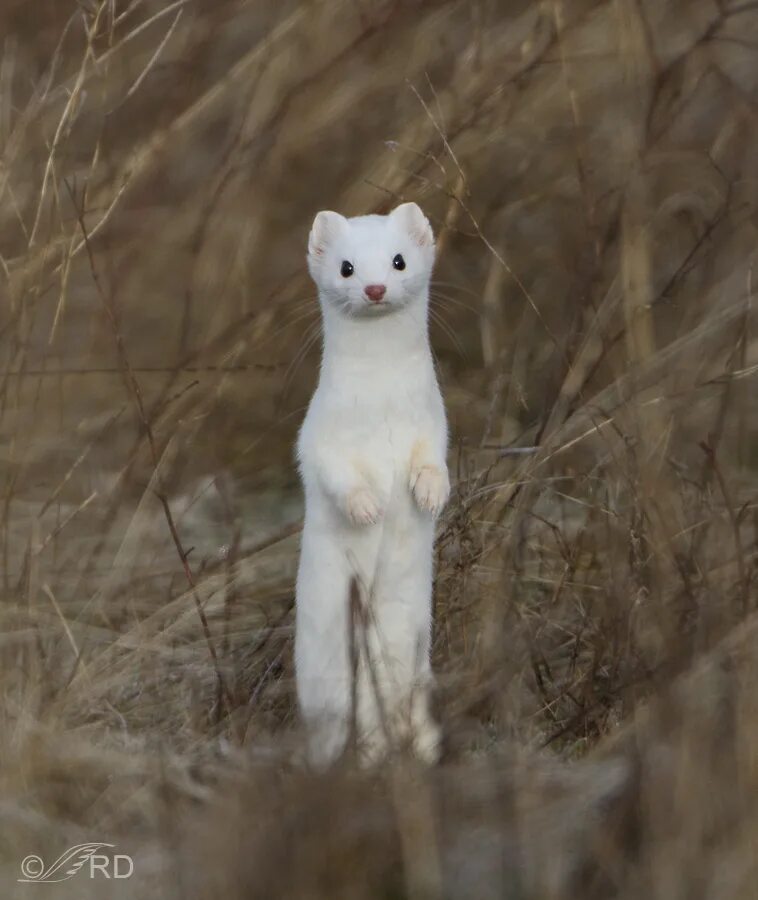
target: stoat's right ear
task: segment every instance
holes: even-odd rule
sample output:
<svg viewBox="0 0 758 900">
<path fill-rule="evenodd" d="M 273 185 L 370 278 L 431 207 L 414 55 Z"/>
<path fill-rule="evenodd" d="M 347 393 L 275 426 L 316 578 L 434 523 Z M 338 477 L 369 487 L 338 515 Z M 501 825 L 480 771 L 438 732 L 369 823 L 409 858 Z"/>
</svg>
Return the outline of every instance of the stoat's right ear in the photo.
<svg viewBox="0 0 758 900">
<path fill-rule="evenodd" d="M 308 244 L 308 253 L 310 257 L 318 259 L 323 256 L 330 245 L 347 226 L 347 220 L 341 215 L 333 211 L 328 210 L 319 212 L 315 218 L 310 232 Z"/>
</svg>

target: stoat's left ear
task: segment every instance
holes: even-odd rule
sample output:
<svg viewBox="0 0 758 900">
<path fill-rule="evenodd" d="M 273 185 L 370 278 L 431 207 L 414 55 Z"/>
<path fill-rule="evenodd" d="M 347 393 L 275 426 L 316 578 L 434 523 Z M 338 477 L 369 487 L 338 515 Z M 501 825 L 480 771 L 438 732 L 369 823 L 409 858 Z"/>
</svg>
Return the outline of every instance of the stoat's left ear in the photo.
<svg viewBox="0 0 758 900">
<path fill-rule="evenodd" d="M 431 225 L 419 206 L 413 202 L 408 202 L 400 205 L 391 212 L 390 216 L 402 223 L 403 227 L 420 247 L 434 247 L 434 238 Z"/>
</svg>

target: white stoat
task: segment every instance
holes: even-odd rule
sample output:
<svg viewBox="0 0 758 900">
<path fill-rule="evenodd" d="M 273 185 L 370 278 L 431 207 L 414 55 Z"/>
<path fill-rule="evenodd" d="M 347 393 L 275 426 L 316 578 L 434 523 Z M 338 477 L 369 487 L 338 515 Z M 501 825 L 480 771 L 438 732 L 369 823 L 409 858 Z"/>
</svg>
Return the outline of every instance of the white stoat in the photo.
<svg viewBox="0 0 758 900">
<path fill-rule="evenodd" d="M 295 657 L 298 700 L 308 736 L 308 756 L 314 765 L 326 765 L 342 754 L 354 722 L 358 746 L 364 760 L 376 760 L 394 746 L 408 744 L 420 758 L 433 762 L 439 756 L 439 731 L 429 712 L 434 522 L 449 496 L 446 415 L 434 368 L 428 335 L 429 284 L 436 250 L 430 224 L 416 203 L 404 203 L 389 214 L 346 218 L 330 210 L 317 213 L 309 238 L 308 267 L 318 289 L 323 321 L 323 356 L 319 381 L 300 432 L 297 451 L 305 494 L 305 519 L 297 580 Z M 350 586 L 356 576 L 361 598 L 358 616 L 350 599 Z"/>
</svg>

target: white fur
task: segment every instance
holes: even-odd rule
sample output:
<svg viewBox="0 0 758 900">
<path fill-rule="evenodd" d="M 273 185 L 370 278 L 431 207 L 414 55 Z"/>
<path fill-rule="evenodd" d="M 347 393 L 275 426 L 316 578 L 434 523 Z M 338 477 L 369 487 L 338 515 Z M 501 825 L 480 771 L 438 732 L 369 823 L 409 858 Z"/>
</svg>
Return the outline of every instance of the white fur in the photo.
<svg viewBox="0 0 758 900">
<path fill-rule="evenodd" d="M 323 356 L 319 381 L 299 436 L 297 451 L 305 491 L 306 511 L 296 592 L 297 603 L 295 653 L 298 698 L 308 735 L 308 755 L 315 765 L 328 765 L 343 752 L 354 721 L 360 753 L 366 761 L 381 757 L 391 747 L 407 742 L 418 756 L 432 762 L 439 753 L 439 732 L 429 713 L 434 521 L 449 496 L 446 417 L 428 340 L 428 289 L 434 258 L 434 241 L 430 225 L 418 206 L 408 202 L 386 216 L 371 215 L 347 219 L 332 211 L 317 214 L 309 239 L 308 266 L 318 288 L 323 320 Z M 371 303 L 362 290 L 368 284 L 384 284 L 388 288 L 382 304 Z M 361 601 L 357 614 L 348 596 L 353 575 L 359 580 Z M 355 273 L 347 279 L 339 273 L 343 259 L 353 263 Z M 395 270 L 392 259 L 400 252 L 406 261 L 405 271 Z"/>
</svg>

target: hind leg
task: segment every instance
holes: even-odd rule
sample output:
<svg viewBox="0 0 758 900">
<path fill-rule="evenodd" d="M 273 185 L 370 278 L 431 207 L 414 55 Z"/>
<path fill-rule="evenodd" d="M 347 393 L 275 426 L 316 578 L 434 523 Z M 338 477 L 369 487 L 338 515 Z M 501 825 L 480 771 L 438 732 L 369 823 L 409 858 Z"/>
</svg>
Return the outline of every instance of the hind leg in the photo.
<svg viewBox="0 0 758 900">
<path fill-rule="evenodd" d="M 431 684 L 429 680 L 422 688 L 415 691 L 411 703 L 411 746 L 414 754 L 417 758 L 430 765 L 439 761 L 441 753 L 441 730 L 433 718 L 429 709 L 430 689 Z"/>
<path fill-rule="evenodd" d="M 369 763 L 381 758 L 389 751 L 409 749 L 421 760 L 434 764 L 439 757 L 440 731 L 430 714 L 429 701 L 432 679 L 429 662 L 427 629 L 414 627 L 417 610 L 408 604 L 378 594 L 376 612 L 367 643 L 371 649 L 367 660 L 362 658 L 358 689 L 358 727 L 363 760 Z M 404 585 L 395 585 L 401 591 Z"/>
<path fill-rule="evenodd" d="M 388 750 L 408 746 L 420 758 L 433 763 L 439 756 L 440 733 L 429 712 L 429 693 L 432 679 L 430 663 L 433 524 L 414 511 L 408 529 L 387 529 L 366 618 L 366 657 L 362 662 L 358 702 L 358 726 L 368 758 L 376 758 Z"/>
<path fill-rule="evenodd" d="M 366 571 L 373 570 L 381 533 L 375 525 L 356 529 L 309 521 L 304 529 L 296 589 L 295 662 L 298 702 L 306 729 L 309 759 L 313 765 L 322 768 L 334 762 L 345 750 L 353 721 L 356 689 L 356 659 L 349 587 L 355 577 L 366 581 Z"/>
<path fill-rule="evenodd" d="M 344 603 L 324 603 L 324 583 L 317 579 L 298 585 L 297 598 L 295 644 L 295 661 L 298 702 L 306 731 L 308 760 L 319 769 L 328 766 L 342 754 L 347 742 L 349 726 L 351 689 L 347 637 L 347 596 Z M 348 586 L 345 578 L 344 591 L 346 596 Z"/>
</svg>

